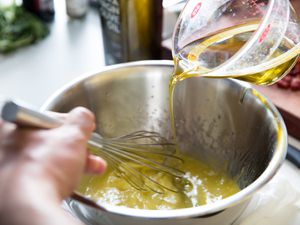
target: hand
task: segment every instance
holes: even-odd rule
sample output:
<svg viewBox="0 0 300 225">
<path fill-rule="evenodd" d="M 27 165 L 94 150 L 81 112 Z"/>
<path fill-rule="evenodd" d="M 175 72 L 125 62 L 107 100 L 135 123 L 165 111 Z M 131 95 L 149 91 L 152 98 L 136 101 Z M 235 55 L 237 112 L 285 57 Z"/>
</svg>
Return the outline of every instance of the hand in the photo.
<svg viewBox="0 0 300 225">
<path fill-rule="evenodd" d="M 64 124 L 58 128 L 47 130 L 41 130 L 25 128 L 19 128 L 12 124 L 0 121 L 0 221 L 9 223 L 10 219 L 26 224 L 22 219 L 14 218 L 18 215 L 20 215 L 20 211 L 15 212 L 18 209 L 30 208 L 37 209 L 43 214 L 43 207 L 47 213 L 53 211 L 54 214 L 61 215 L 55 217 L 64 220 L 60 207 L 61 201 L 72 193 L 76 187 L 84 171 L 96 173 L 101 173 L 106 169 L 106 164 L 101 158 L 89 155 L 86 146 L 87 141 L 91 133 L 95 129 L 94 118 L 91 112 L 83 108 L 76 108 L 68 114 L 60 117 L 64 117 Z M 49 221 L 49 224 L 63 224 L 62 220 L 56 223 Z M 28 217 L 32 220 L 27 224 L 34 224 L 33 218 Z"/>
</svg>

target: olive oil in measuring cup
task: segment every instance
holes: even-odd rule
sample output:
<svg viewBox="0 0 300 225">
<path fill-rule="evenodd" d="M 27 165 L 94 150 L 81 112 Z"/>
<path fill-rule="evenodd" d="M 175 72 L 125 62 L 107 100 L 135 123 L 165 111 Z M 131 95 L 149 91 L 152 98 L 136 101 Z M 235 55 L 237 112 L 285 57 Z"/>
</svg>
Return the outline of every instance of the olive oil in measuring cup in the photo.
<svg viewBox="0 0 300 225">
<path fill-rule="evenodd" d="M 178 81 L 191 77 L 200 76 L 214 78 L 232 78 L 241 80 L 260 85 L 268 85 L 273 83 L 289 72 L 297 60 L 299 51 L 290 51 L 295 45 L 292 41 L 285 37 L 281 42 L 279 46 L 268 58 L 269 59 L 256 66 L 249 66 L 249 68 L 229 72 L 228 74 L 215 73 L 214 70 L 222 71 L 222 64 L 229 60 L 246 43 L 248 39 L 258 27 L 258 23 L 251 23 L 239 25 L 222 30 L 209 36 L 188 44 L 174 57 L 175 69 L 170 83 L 174 84 Z"/>
</svg>

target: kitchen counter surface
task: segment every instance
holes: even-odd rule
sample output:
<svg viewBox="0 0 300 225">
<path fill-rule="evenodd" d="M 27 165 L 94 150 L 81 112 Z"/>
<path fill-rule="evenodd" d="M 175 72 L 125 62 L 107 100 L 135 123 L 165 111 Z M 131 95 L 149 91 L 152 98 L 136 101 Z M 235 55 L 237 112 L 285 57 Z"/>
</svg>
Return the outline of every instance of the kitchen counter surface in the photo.
<svg viewBox="0 0 300 225">
<path fill-rule="evenodd" d="M 84 73 L 104 66 L 104 60 L 102 48 L 102 40 L 100 20 L 98 14 L 95 10 L 91 9 L 83 20 L 69 19 L 65 11 L 65 1 L 55 0 L 55 20 L 50 24 L 50 35 L 43 40 L 33 45 L 22 48 L 10 54 L 4 55 L 0 55 L 0 86 L 1 94 L 11 97 L 21 99 L 38 107 L 55 91 L 63 85 L 80 75 Z"/>
<path fill-rule="evenodd" d="M 90 10 L 87 15 L 83 20 L 72 20 L 67 17 L 65 10 L 64 1 L 55 0 L 56 11 L 55 20 L 51 25 L 51 34 L 44 40 L 32 46 L 26 47 L 8 55 L 0 55 L 0 93 L 10 97 L 21 99 L 39 108 L 45 100 L 55 91 L 62 86 L 85 72 L 98 69 L 104 66 L 104 61 L 102 45 L 100 22 L 97 12 Z M 251 203 L 244 214 L 235 224 L 246 225 L 251 224 L 263 225 L 268 224 L 277 225 L 296 225 L 300 224 L 300 171 L 294 165 L 286 160 L 283 165 L 273 179 L 261 190 L 254 197 Z"/>
</svg>

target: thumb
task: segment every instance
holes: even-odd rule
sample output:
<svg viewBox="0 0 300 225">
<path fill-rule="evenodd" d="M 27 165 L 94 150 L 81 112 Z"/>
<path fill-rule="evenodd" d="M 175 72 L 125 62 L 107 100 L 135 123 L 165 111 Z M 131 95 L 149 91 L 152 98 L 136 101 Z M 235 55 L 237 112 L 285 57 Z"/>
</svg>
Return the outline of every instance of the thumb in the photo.
<svg viewBox="0 0 300 225">
<path fill-rule="evenodd" d="M 68 126 L 74 126 L 78 128 L 84 133 L 86 137 L 89 137 L 91 133 L 95 128 L 95 118 L 92 112 L 89 110 L 83 107 L 76 107 L 76 108 L 69 112 L 69 113 L 65 121 L 65 125 Z"/>
<path fill-rule="evenodd" d="M 94 155 L 89 154 L 87 158 L 86 168 L 86 172 L 88 173 L 95 174 L 103 174 L 107 167 L 107 165 L 106 161 L 99 157 Z"/>
</svg>

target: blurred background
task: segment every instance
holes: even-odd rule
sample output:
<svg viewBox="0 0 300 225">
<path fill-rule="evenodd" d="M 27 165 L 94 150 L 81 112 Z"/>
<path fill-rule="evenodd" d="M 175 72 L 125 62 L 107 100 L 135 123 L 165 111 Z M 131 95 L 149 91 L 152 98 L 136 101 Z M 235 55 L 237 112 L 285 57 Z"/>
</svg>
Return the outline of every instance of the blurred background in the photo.
<svg viewBox="0 0 300 225">
<path fill-rule="evenodd" d="M 160 46 L 162 39 L 167 39 L 171 37 L 173 28 L 179 11 L 184 6 L 184 1 L 172 1 L 152 0 L 130 1 L 118 1 L 106 0 L 100 1 L 92 0 L 0 0 L 1 11 L 0 18 L 0 86 L 1 94 L 16 98 L 20 98 L 38 107 L 57 89 L 82 74 L 102 67 L 107 64 L 144 59 L 158 59 L 171 56 L 169 49 L 163 52 Z M 27 12 L 31 13 L 35 18 L 28 17 Z M 41 24 L 36 24 L 38 19 Z"/>
</svg>

